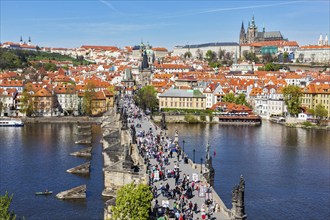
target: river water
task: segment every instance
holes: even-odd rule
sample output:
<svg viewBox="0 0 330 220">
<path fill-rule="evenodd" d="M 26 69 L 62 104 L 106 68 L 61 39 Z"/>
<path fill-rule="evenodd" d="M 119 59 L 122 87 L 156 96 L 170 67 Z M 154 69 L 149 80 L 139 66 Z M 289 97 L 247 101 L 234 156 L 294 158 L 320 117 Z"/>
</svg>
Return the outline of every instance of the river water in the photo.
<svg viewBox="0 0 330 220">
<path fill-rule="evenodd" d="M 88 161 L 88 159 L 70 156 L 69 153 L 85 148 L 87 145 L 78 145 L 73 142 L 77 140 L 76 131 L 76 126 L 71 124 L 28 124 L 23 127 L 0 127 L 0 154 L 1 158 L 0 177 L 0 189 L 2 196 L 6 190 L 14 195 L 11 207 L 19 217 L 23 216 L 27 219 L 103 219 L 103 202 L 101 194 L 103 189 L 103 172 L 102 146 L 100 143 L 101 131 L 99 126 L 93 126 L 93 145 L 91 164 L 91 172 L 89 177 L 83 177 L 72 174 L 66 172 L 67 169 L 74 167 Z M 87 184 L 87 197 L 86 201 L 63 201 L 56 199 L 55 195 L 60 192 L 83 184 Z M 38 191 L 43 191 L 47 189 L 55 192 L 50 196 L 35 196 L 34 193 Z"/>
<path fill-rule="evenodd" d="M 195 149 L 195 160 L 200 163 L 200 158 L 205 159 L 205 146 L 209 141 L 211 156 L 216 152 L 213 162 L 215 170 L 215 189 L 230 209 L 231 205 L 231 191 L 233 186 L 239 182 L 239 177 L 242 173 L 246 181 L 246 189 L 245 193 L 246 211 L 249 219 L 330 219 L 330 132 L 322 130 L 309 130 L 289 128 L 276 124 L 264 122 L 262 126 L 257 127 L 243 126 L 231 126 L 195 124 L 197 125 L 177 124 L 168 125 L 168 134 L 173 137 L 176 128 L 179 133 L 180 144 L 185 139 L 185 152 L 193 159 L 193 149 Z M 13 202 L 11 207 L 18 216 L 28 219 L 103 219 L 103 200 L 101 194 L 103 189 L 102 156 L 102 147 L 100 143 L 101 134 L 99 126 L 93 126 L 93 146 L 90 177 L 78 177 L 65 171 L 88 160 L 71 156 L 68 154 L 86 147 L 74 144 L 76 129 L 74 125 L 66 124 L 34 124 L 21 127 L 0 127 L 0 191 L 2 195 L 6 191 L 14 194 Z M 86 201 L 77 202 L 57 200 L 54 195 L 59 192 L 82 184 L 87 184 L 87 197 Z M 55 192 L 52 196 L 35 196 L 34 192 L 47 189 Z"/>
</svg>

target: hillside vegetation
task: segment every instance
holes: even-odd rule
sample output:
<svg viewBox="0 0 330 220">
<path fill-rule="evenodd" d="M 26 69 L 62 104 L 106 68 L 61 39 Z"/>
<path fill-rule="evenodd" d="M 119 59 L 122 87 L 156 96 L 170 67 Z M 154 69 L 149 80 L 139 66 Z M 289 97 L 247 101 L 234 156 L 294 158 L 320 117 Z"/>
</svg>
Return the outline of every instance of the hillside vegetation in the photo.
<svg viewBox="0 0 330 220">
<path fill-rule="evenodd" d="M 42 60 L 57 61 L 71 61 L 74 66 L 79 65 L 86 65 L 90 63 L 90 62 L 84 60 L 84 57 L 82 56 L 75 58 L 70 57 L 72 56 L 57 54 L 59 53 L 51 53 L 39 51 L 14 50 L 12 50 L 1 48 L 0 51 L 0 70 L 11 70 L 19 68 L 24 68 L 33 65 L 30 61 L 38 61 Z M 45 69 L 53 70 L 56 69 L 56 65 L 50 62 L 45 64 L 37 64 L 40 65 L 44 65 Z"/>
</svg>

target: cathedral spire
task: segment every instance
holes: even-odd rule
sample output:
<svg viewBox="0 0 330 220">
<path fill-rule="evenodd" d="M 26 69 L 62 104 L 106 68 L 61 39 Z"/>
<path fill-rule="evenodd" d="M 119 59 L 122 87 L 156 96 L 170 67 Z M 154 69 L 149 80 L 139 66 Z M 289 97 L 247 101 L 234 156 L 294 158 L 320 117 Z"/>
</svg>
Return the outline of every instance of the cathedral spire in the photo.
<svg viewBox="0 0 330 220">
<path fill-rule="evenodd" d="M 240 44 L 244 44 L 245 42 L 246 35 L 244 26 L 244 22 L 242 20 L 242 23 L 240 33 L 239 40 Z"/>
</svg>

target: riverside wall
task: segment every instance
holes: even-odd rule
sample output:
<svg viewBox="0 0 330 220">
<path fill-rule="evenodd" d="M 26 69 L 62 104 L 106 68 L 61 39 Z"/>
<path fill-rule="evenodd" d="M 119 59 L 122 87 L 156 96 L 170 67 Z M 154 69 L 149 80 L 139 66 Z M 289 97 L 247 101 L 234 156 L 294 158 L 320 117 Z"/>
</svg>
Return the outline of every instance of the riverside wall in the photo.
<svg viewBox="0 0 330 220">
<path fill-rule="evenodd" d="M 219 122 L 219 118 L 215 116 L 205 116 L 205 120 L 202 120 L 200 115 L 189 115 L 190 118 L 194 120 L 194 122 L 187 122 L 186 118 L 185 120 L 185 115 L 166 115 L 166 123 L 210 123 L 228 125 L 260 125 L 260 123 L 250 122 L 246 122 L 242 121 L 238 122 Z M 153 117 L 153 121 L 160 124 L 162 116 L 151 116 Z"/>
<path fill-rule="evenodd" d="M 59 117 L 55 116 L 53 117 L 23 117 L 21 118 L 22 120 L 25 124 L 40 123 L 93 123 L 97 124 L 101 122 L 102 118 L 103 117 L 97 117 L 79 116 L 75 117 L 71 116 L 67 116 Z"/>
</svg>

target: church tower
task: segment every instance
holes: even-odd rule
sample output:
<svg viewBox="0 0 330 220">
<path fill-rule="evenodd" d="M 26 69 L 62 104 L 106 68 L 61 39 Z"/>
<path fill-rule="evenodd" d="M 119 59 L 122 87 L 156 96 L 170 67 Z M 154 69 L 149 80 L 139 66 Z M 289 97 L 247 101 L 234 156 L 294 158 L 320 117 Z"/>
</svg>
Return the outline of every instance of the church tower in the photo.
<svg viewBox="0 0 330 220">
<path fill-rule="evenodd" d="M 243 20 L 242 22 L 241 28 L 240 32 L 239 43 L 242 44 L 246 43 L 246 35 Z"/>
<path fill-rule="evenodd" d="M 321 33 L 318 41 L 318 46 L 323 46 L 323 38 Z"/>
<path fill-rule="evenodd" d="M 324 45 L 327 46 L 329 45 L 328 39 L 328 35 L 326 34 L 324 41 Z"/>
<path fill-rule="evenodd" d="M 31 39 L 29 35 L 28 43 L 29 47 L 31 44 Z"/>
<path fill-rule="evenodd" d="M 23 45 L 22 35 L 20 38 L 20 43 L 18 44 L 22 45 Z"/>
<path fill-rule="evenodd" d="M 247 43 L 252 43 L 256 41 L 257 34 L 258 30 L 256 24 L 255 26 L 254 14 L 252 18 L 251 24 L 249 24 L 248 31 L 247 35 L 248 35 Z"/>
</svg>

